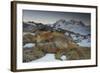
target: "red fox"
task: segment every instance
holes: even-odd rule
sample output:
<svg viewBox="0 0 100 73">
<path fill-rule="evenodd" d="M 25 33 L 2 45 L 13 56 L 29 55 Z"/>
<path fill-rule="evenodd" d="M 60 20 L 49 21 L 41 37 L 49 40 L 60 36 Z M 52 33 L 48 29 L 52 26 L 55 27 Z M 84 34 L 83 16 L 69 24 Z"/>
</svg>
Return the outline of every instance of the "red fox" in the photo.
<svg viewBox="0 0 100 73">
<path fill-rule="evenodd" d="M 42 31 L 41 32 L 37 34 L 37 39 L 36 37 L 37 42 L 37 46 L 36 44 L 37 48 L 38 48 L 47 53 L 55 53 L 55 55 L 56 59 L 60 59 L 61 61 L 61 56 L 64 55 L 66 55 L 66 58 L 68 56 L 68 52 L 72 51 L 74 51 L 70 53 L 73 53 L 70 55 L 74 54 L 77 55 L 76 58 L 73 58 L 74 59 L 80 59 L 84 57 L 85 58 L 84 56 L 86 55 L 84 53 L 80 46 L 73 41 L 71 37 L 66 36 L 62 33 L 58 32 Z M 72 59 L 72 58 L 68 58 L 71 59 Z"/>
<path fill-rule="evenodd" d="M 77 44 L 75 43 L 71 37 L 67 36 L 64 35 L 64 33 L 53 31 L 54 32 L 48 31 L 40 31 L 35 35 L 36 36 L 32 38 L 35 40 L 36 44 L 35 48 L 39 50 L 40 52 L 40 50 L 46 54 L 47 53 L 54 53 L 55 54 L 55 58 L 60 60 L 64 60 L 61 58 L 64 54 L 65 55 L 67 60 L 76 60 L 79 59 L 77 60 L 82 59 L 86 59 L 90 58 L 90 53 L 87 53 L 89 54 L 88 58 L 86 54 L 87 54 L 82 47 L 81 47 Z M 85 49 L 87 49 L 86 46 Z"/>
</svg>

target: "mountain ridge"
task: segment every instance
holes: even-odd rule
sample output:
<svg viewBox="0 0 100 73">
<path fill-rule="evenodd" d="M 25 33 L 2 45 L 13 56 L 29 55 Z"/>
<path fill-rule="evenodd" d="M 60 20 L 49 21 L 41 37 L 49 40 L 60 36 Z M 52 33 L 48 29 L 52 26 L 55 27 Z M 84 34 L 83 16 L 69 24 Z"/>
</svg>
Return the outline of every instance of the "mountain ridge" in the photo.
<svg viewBox="0 0 100 73">
<path fill-rule="evenodd" d="M 48 24 L 46 25 L 42 23 L 38 23 L 33 21 L 25 22 L 23 22 L 23 31 L 30 30 L 28 31 L 33 32 L 39 30 L 45 30 L 48 31 L 46 30 L 55 31 L 60 31 L 64 32 L 68 31 L 82 35 L 86 35 L 90 34 L 90 27 L 85 25 L 82 21 L 71 20 L 67 21 L 63 19 L 61 19 L 57 21 L 53 24 Z M 25 27 L 26 24 L 27 27 Z"/>
</svg>

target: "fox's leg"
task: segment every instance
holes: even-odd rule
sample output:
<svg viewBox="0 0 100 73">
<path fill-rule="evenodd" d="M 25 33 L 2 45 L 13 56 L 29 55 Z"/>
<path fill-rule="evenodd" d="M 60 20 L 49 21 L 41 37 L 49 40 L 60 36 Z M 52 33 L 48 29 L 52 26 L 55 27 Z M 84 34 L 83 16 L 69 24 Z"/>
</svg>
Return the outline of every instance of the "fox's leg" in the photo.
<svg viewBox="0 0 100 73">
<path fill-rule="evenodd" d="M 59 60 L 64 60 L 61 58 L 64 54 L 64 52 L 62 51 L 58 51 L 57 53 L 56 51 L 55 58 Z"/>
</svg>

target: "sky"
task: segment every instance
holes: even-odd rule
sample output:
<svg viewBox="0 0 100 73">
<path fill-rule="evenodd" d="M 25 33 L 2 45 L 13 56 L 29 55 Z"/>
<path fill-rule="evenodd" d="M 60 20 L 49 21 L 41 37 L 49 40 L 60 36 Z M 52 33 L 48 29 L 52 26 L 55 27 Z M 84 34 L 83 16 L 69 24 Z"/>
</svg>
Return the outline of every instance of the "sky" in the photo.
<svg viewBox="0 0 100 73">
<path fill-rule="evenodd" d="M 48 24 L 52 24 L 61 19 L 63 19 L 67 21 L 72 19 L 76 20 L 81 21 L 87 25 L 90 25 L 91 20 L 90 22 L 91 14 L 89 13 L 83 13 L 69 12 L 63 12 L 49 11 L 44 11 L 30 10 L 23 10 L 23 21 L 27 22 L 28 21 L 32 21 L 40 23 Z"/>
</svg>

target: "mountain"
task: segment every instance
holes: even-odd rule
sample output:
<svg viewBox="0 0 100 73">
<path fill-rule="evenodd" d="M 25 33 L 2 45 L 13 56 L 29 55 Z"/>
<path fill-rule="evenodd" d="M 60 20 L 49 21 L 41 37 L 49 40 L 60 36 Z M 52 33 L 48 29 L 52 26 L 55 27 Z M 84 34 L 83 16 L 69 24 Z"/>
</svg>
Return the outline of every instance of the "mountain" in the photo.
<svg viewBox="0 0 100 73">
<path fill-rule="evenodd" d="M 23 22 L 23 31 L 26 32 L 34 32 L 38 30 L 48 31 L 46 30 L 53 31 L 57 31 L 66 33 L 67 32 L 68 33 L 74 34 L 78 35 L 76 34 L 81 35 L 87 36 L 85 35 L 90 35 L 90 31 L 91 33 L 90 29 L 90 25 L 86 26 L 88 25 L 86 25 L 81 21 L 71 20 L 67 21 L 63 19 L 62 19 L 57 21 L 53 24 L 49 24 L 37 23 L 33 21 L 25 22 Z"/>
<path fill-rule="evenodd" d="M 36 29 L 35 26 L 36 28 L 36 24 L 35 24 L 28 22 L 23 22 L 23 31 L 26 32 L 32 32 L 33 29 Z"/>
<path fill-rule="evenodd" d="M 49 30 L 52 31 L 54 29 L 48 25 L 45 25 L 41 23 L 31 22 L 23 22 L 23 32 L 34 32 L 38 30 L 42 30 L 45 31 Z"/>
<path fill-rule="evenodd" d="M 85 25 L 82 21 L 78 21 L 74 20 L 67 21 L 62 19 L 60 20 L 55 22 L 52 27 L 55 29 L 59 29 L 60 28 L 61 29 L 68 30 L 72 32 L 77 33 L 82 35 L 86 35 L 90 34 L 90 27 Z"/>
<path fill-rule="evenodd" d="M 77 43 L 79 43 L 79 45 L 84 46 L 89 46 L 90 48 L 91 42 L 90 44 L 91 40 L 91 36 L 90 25 L 88 25 L 88 26 L 81 21 L 71 20 L 67 21 L 62 19 L 57 21 L 53 24 L 49 24 L 37 23 L 32 21 L 30 22 L 31 21 L 27 22 L 23 22 L 23 32 L 25 33 L 29 32 L 33 34 L 34 33 L 35 35 L 35 32 L 39 30 L 42 31 L 55 31 L 64 33 L 66 36 L 72 37 L 73 40 Z"/>
</svg>

